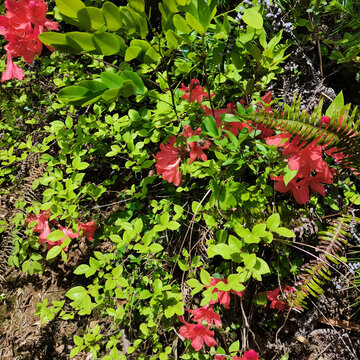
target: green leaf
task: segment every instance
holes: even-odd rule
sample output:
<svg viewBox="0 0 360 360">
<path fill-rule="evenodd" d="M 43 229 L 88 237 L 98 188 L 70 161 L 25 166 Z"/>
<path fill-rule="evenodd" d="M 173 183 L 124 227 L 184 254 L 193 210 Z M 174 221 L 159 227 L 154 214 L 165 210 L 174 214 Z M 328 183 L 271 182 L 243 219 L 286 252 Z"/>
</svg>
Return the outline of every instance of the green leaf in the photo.
<svg viewBox="0 0 360 360">
<path fill-rule="evenodd" d="M 259 12 L 259 6 L 255 6 L 251 8 L 244 9 L 244 13 L 242 17 L 242 20 L 248 25 L 256 29 L 260 29 L 263 28 L 263 19 L 260 13 Z"/>
<path fill-rule="evenodd" d="M 144 289 L 146 290 L 142 290 L 139 297 L 140 300 L 147 299 L 151 297 L 152 297 L 153 294 L 148 290 Z"/>
<path fill-rule="evenodd" d="M 85 88 L 89 90 L 95 95 L 101 94 L 102 93 L 109 88 L 99 80 L 83 80 L 78 83 L 77 86 Z"/>
<path fill-rule="evenodd" d="M 134 95 L 136 92 L 136 86 L 132 80 L 124 80 L 119 90 L 119 95 L 123 96 L 124 97 L 128 97 Z"/>
<path fill-rule="evenodd" d="M 90 6 L 88 7 L 82 8 L 78 11 L 77 15 L 77 19 L 78 19 L 82 27 L 87 31 L 96 31 L 102 28 L 106 25 L 105 20 L 103 13 L 101 9 L 94 7 Z"/>
<path fill-rule="evenodd" d="M 49 234 L 47 238 L 47 240 L 52 241 L 50 242 L 55 242 L 60 240 L 61 239 L 65 237 L 64 233 L 60 230 L 55 230 L 55 231 Z"/>
<path fill-rule="evenodd" d="M 107 56 L 117 54 L 119 53 L 121 48 L 121 43 L 119 42 L 124 40 L 123 39 L 116 35 L 104 32 L 105 33 L 97 33 L 93 35 L 93 42 L 96 49 L 98 53 Z"/>
<path fill-rule="evenodd" d="M 123 25 L 122 18 L 120 14 L 119 7 L 114 4 L 115 3 L 109 2 L 105 2 L 102 7 L 102 9 L 105 20 L 107 26 L 110 31 L 116 31 L 120 29 Z"/>
<path fill-rule="evenodd" d="M 201 268 L 200 274 L 200 278 L 203 285 L 209 285 L 211 280 L 211 276 L 210 275 L 206 270 L 202 269 Z"/>
<path fill-rule="evenodd" d="M 129 35 L 134 34 L 137 30 L 137 26 L 136 15 L 137 15 L 131 8 L 125 7 L 124 8 L 123 6 L 119 8 L 120 14 L 121 17 L 125 27 Z"/>
<path fill-rule="evenodd" d="M 218 138 L 220 134 L 219 135 L 219 131 L 217 128 L 216 122 L 213 116 L 206 116 L 204 120 L 202 121 L 201 125 L 202 131 L 203 131 L 212 136 L 215 138 Z"/>
<path fill-rule="evenodd" d="M 170 230 L 177 230 L 180 226 L 181 225 L 177 222 L 175 221 L 171 221 L 165 226 Z"/>
<path fill-rule="evenodd" d="M 145 5 L 144 0 L 128 0 L 128 3 L 132 9 L 133 8 L 136 11 L 140 13 L 143 13 L 145 10 Z"/>
<path fill-rule="evenodd" d="M 174 13 L 178 12 L 177 4 L 175 0 L 163 0 L 164 5 L 166 5 L 166 6 L 170 11 L 170 12 Z"/>
<path fill-rule="evenodd" d="M 142 48 L 138 46 L 131 46 L 127 48 L 125 55 L 125 61 L 130 61 L 136 58 L 142 52 Z"/>
<path fill-rule="evenodd" d="M 61 246 L 55 246 L 51 248 L 48 252 L 46 256 L 46 260 L 49 260 L 54 258 L 60 253 L 62 249 Z M 63 235 L 64 237 L 64 234 Z"/>
<path fill-rule="evenodd" d="M 247 254 L 243 253 L 241 256 L 245 266 L 247 269 L 251 269 L 255 266 L 257 259 L 256 254 Z"/>
<path fill-rule="evenodd" d="M 85 274 L 85 273 L 89 268 L 90 267 L 86 264 L 82 264 L 80 265 L 74 270 L 74 274 L 79 275 Z"/>
<path fill-rule="evenodd" d="M 150 252 L 155 254 L 156 253 L 157 253 L 163 250 L 163 247 L 159 244 L 153 243 L 155 244 L 151 244 L 149 248 L 150 248 Z"/>
<path fill-rule="evenodd" d="M 141 95 L 145 93 L 146 91 L 146 89 L 142 80 L 139 75 L 138 76 L 135 72 L 129 71 L 122 71 L 119 76 L 120 76 L 121 79 L 126 80 L 131 80 L 132 82 L 135 86 L 135 94 L 137 95 Z"/>
<path fill-rule="evenodd" d="M 75 102 L 85 98 L 85 97 L 91 93 L 90 90 L 84 87 L 80 86 L 69 86 L 64 88 L 59 91 L 58 96 L 59 99 L 64 102 Z"/>
<path fill-rule="evenodd" d="M 290 170 L 288 166 L 288 164 L 285 168 L 285 173 L 283 177 L 283 179 L 286 187 L 290 181 L 297 175 L 298 171 L 298 169 L 294 170 Z"/>
<path fill-rule="evenodd" d="M 72 162 L 72 166 L 77 170 L 83 170 L 87 168 L 90 164 L 86 162 L 81 162 L 81 158 L 80 157 L 76 157 Z"/>
<path fill-rule="evenodd" d="M 183 17 L 178 14 L 175 14 L 173 18 L 173 21 L 174 25 L 180 32 L 188 34 L 191 30 L 191 29 L 188 25 L 186 21 Z"/>
<path fill-rule="evenodd" d="M 296 236 L 293 231 L 290 230 L 284 227 L 280 227 L 276 229 L 275 228 L 275 232 L 280 235 L 284 237 L 292 238 L 296 237 Z"/>
<path fill-rule="evenodd" d="M 56 0 L 56 6 L 58 7 L 59 11 L 61 14 L 66 16 L 67 17 L 76 19 L 77 18 L 77 14 L 79 10 L 85 7 L 85 4 L 80 0 Z"/>
<path fill-rule="evenodd" d="M 75 344 L 75 345 L 80 346 L 84 345 L 83 344 L 83 339 L 80 337 L 75 335 L 73 336 L 73 340 Z"/>
<path fill-rule="evenodd" d="M 90 314 L 91 312 L 91 299 L 87 292 L 85 288 L 81 286 L 77 286 L 69 290 L 65 295 L 72 300 L 71 306 L 76 309 L 80 309 L 79 314 L 79 315 L 83 315 Z"/>
<path fill-rule="evenodd" d="M 266 224 L 267 228 L 271 231 L 274 231 L 280 226 L 281 222 L 280 215 L 277 213 L 272 215 L 266 220 Z"/>
<path fill-rule="evenodd" d="M 230 353 L 237 352 L 239 351 L 240 347 L 239 341 L 238 340 L 236 341 L 229 346 L 229 351 Z"/>
<path fill-rule="evenodd" d="M 93 41 L 93 34 L 88 33 L 84 32 L 71 32 L 66 34 L 66 38 L 68 43 L 74 51 L 79 53 L 82 52 L 88 52 L 92 51 L 96 49 L 94 44 Z"/>
<path fill-rule="evenodd" d="M 54 48 L 59 51 L 64 52 L 73 52 L 73 51 L 72 47 L 68 44 L 67 38 L 65 34 L 52 32 L 42 32 L 38 37 L 41 42 L 46 45 Z"/>
<path fill-rule="evenodd" d="M 200 34 L 204 34 L 205 33 L 205 29 L 202 25 L 197 18 L 194 17 L 191 13 L 187 12 L 186 13 L 186 20 L 187 24 L 188 24 L 195 30 Z"/>
<path fill-rule="evenodd" d="M 231 256 L 233 252 L 230 246 L 226 244 L 222 243 L 220 244 L 212 245 L 211 247 L 211 251 L 212 251 L 223 257 L 223 258 L 228 260 L 231 259 Z"/>
<path fill-rule="evenodd" d="M 253 227 L 252 232 L 255 236 L 256 235 L 260 237 L 263 237 L 268 235 L 268 232 L 264 229 L 266 229 L 266 225 L 263 223 L 259 223 L 261 224 L 257 224 Z"/>
<path fill-rule="evenodd" d="M 152 64 L 157 62 L 161 57 L 161 55 L 152 47 L 151 47 L 145 52 L 144 57 L 144 62 L 148 64 Z"/>
<path fill-rule="evenodd" d="M 326 111 L 325 115 L 330 117 L 330 119 L 333 115 L 333 113 L 337 110 L 341 109 L 344 105 L 344 99 L 342 91 L 340 91 L 340 92 L 335 98 L 329 106 Z"/>
<path fill-rule="evenodd" d="M 203 285 L 196 279 L 190 279 L 185 282 L 192 288 L 195 288 L 200 286 L 203 287 Z"/>
<path fill-rule="evenodd" d="M 123 82 L 123 78 L 116 74 L 112 72 L 108 71 L 104 72 L 102 72 L 100 76 L 102 83 L 106 85 L 109 89 L 116 89 L 120 88 Z"/>
<path fill-rule="evenodd" d="M 176 49 L 180 46 L 182 42 L 182 38 L 175 33 L 172 29 L 168 29 L 165 34 L 166 39 L 167 41 L 168 47 L 172 49 Z"/>
</svg>

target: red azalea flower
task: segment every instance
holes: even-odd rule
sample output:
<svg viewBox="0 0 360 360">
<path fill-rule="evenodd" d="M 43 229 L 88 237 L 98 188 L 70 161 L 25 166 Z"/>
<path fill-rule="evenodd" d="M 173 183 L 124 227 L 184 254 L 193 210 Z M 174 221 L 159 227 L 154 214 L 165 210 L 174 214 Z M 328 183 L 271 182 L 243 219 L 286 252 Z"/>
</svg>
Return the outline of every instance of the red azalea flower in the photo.
<svg viewBox="0 0 360 360">
<path fill-rule="evenodd" d="M 170 183 L 172 183 L 176 186 L 178 186 L 182 180 L 180 170 L 179 172 L 179 167 L 181 159 L 179 154 L 180 148 L 173 147 L 176 140 L 175 136 L 171 136 L 169 139 L 167 144 L 160 144 L 161 151 L 157 153 L 155 157 L 157 161 L 156 163 L 157 173 L 158 175 L 162 175 L 162 178 Z"/>
<path fill-rule="evenodd" d="M 72 230 L 59 225 L 59 229 L 63 232 L 65 236 L 59 240 L 54 242 L 52 241 L 46 240 L 47 244 L 47 248 L 48 250 L 54 247 L 55 246 L 59 246 L 69 237 L 70 239 L 77 238 L 80 236 L 80 233 L 78 232 L 77 231 L 75 235 Z M 68 246 L 67 246 L 63 248 L 64 252 L 68 250 Z"/>
<path fill-rule="evenodd" d="M 23 70 L 18 66 L 13 63 L 12 58 L 10 53 L 7 53 L 7 64 L 6 69 L 1 78 L 1 82 L 3 82 L 13 78 L 15 78 L 19 80 L 21 80 L 23 79 L 25 75 Z"/>
<path fill-rule="evenodd" d="M 180 321 L 186 325 L 180 327 L 179 331 L 180 335 L 187 339 L 192 340 L 191 343 L 192 347 L 197 351 L 201 349 L 205 341 L 208 346 L 212 347 L 217 345 L 217 341 L 213 338 L 214 334 L 214 331 L 212 331 L 199 324 L 190 324 L 184 321 L 183 317 L 179 317 Z"/>
<path fill-rule="evenodd" d="M 257 112 L 261 111 L 263 113 L 273 113 L 271 109 L 271 106 L 267 106 L 267 108 L 263 103 L 259 102 L 255 104 L 259 107 L 257 107 Z M 270 90 L 269 92 L 267 92 L 261 97 L 262 101 L 266 104 L 270 104 L 271 103 L 272 93 Z"/>
<path fill-rule="evenodd" d="M 94 234 L 97 228 L 98 228 L 95 224 L 95 222 L 97 221 L 93 220 L 86 223 L 79 222 L 79 227 L 78 231 L 81 229 L 83 229 L 83 233 L 85 234 L 86 238 L 88 241 L 92 241 L 94 237 Z"/>
<path fill-rule="evenodd" d="M 49 219 L 51 215 L 49 211 L 42 211 L 38 214 L 40 215 L 35 216 L 34 214 L 29 214 L 27 217 L 26 222 L 27 226 L 29 223 L 33 221 L 37 221 L 38 224 L 34 227 L 32 228 L 33 232 L 41 233 L 47 226 L 48 228 L 48 219 Z"/>
<path fill-rule="evenodd" d="M 249 349 L 251 350 L 246 351 L 242 357 L 234 356 L 233 359 L 236 360 L 259 360 L 259 356 L 253 349 Z M 214 360 L 226 360 L 225 357 L 224 357 L 220 355 L 215 355 Z"/>
<path fill-rule="evenodd" d="M 297 177 L 293 178 L 286 186 L 283 179 L 283 176 L 275 176 L 271 175 L 270 177 L 271 179 L 276 181 L 275 185 L 274 186 L 275 190 L 279 192 L 284 193 L 290 192 L 294 198 L 297 203 L 302 205 L 303 204 L 307 203 L 309 200 L 309 187 L 304 180 L 297 181 L 298 179 Z"/>
<path fill-rule="evenodd" d="M 268 128 L 262 124 L 256 124 L 258 123 L 254 124 L 254 128 L 255 130 L 259 130 L 262 132 L 256 137 L 263 139 L 265 139 L 273 135 L 274 132 L 273 129 Z M 263 103 L 259 102 L 256 104 L 257 106 L 256 112 L 260 112 L 268 114 L 272 114 L 274 112 L 271 110 L 271 106 L 266 107 Z M 262 101 L 266 104 L 270 104 L 271 103 L 272 93 L 270 90 L 269 92 L 267 92 L 261 97 Z"/>
<path fill-rule="evenodd" d="M 195 100 L 198 104 L 199 103 L 205 98 L 205 99 L 209 99 L 208 93 L 204 91 L 204 88 L 199 85 L 194 86 L 194 84 L 198 84 L 200 80 L 196 79 L 192 79 L 189 86 L 186 87 L 183 82 L 180 88 L 178 88 L 186 93 L 180 98 L 184 98 L 190 102 L 194 102 Z M 212 92 L 211 97 L 215 96 Z"/>
<path fill-rule="evenodd" d="M 288 292 L 291 292 L 296 291 L 293 288 L 288 285 L 284 285 L 281 290 L 281 288 L 279 287 L 271 291 L 267 291 L 267 298 L 270 302 L 271 300 L 270 307 L 270 308 L 275 309 L 279 310 L 277 311 L 283 310 L 287 307 L 286 303 L 284 301 L 280 300 L 280 290 L 284 294 Z"/>
<path fill-rule="evenodd" d="M 225 357 L 224 357 L 220 355 L 216 354 L 214 357 L 214 360 L 225 360 Z"/>
<path fill-rule="evenodd" d="M 246 351 L 242 357 L 240 358 L 237 359 L 239 360 L 259 360 L 259 356 L 253 349 L 249 349 L 251 350 Z"/>
<path fill-rule="evenodd" d="M 202 324 L 205 320 L 209 325 L 213 325 L 213 324 L 217 327 L 218 327 L 222 324 L 220 316 L 216 313 L 214 312 L 212 307 L 208 308 L 208 306 L 203 306 L 203 307 L 193 310 L 186 310 L 193 315 L 193 320 L 197 322 L 198 324 Z"/>
<path fill-rule="evenodd" d="M 203 161 L 207 161 L 207 157 L 206 155 L 203 151 L 204 149 L 208 149 L 212 143 L 208 140 L 204 140 L 202 144 L 200 145 L 198 141 L 188 143 L 188 144 L 190 148 L 190 159 L 189 164 L 190 164 L 198 158 Z M 200 127 L 194 131 L 191 129 L 190 125 L 186 125 L 184 129 L 184 136 L 187 140 L 190 136 L 195 136 L 200 134 L 201 133 L 201 129 Z"/>
<path fill-rule="evenodd" d="M 230 299 L 230 293 L 233 293 L 240 297 L 242 296 L 245 290 L 241 291 L 236 291 L 232 290 L 228 291 L 223 291 L 219 290 L 215 287 L 212 292 L 213 293 L 217 292 L 217 300 L 212 300 L 210 301 L 210 305 L 215 304 L 219 302 L 222 306 L 223 304 L 226 309 L 229 309 Z M 216 286 L 216 284 L 220 282 L 225 282 L 223 283 L 228 284 L 227 279 L 221 279 L 211 278 L 211 280 L 209 286 L 207 286 L 207 288 L 211 286 Z"/>
<path fill-rule="evenodd" d="M 0 16 L 0 34 L 5 36 L 5 39 L 9 42 L 5 47 L 7 54 L 7 68 L 1 79 L 2 82 L 13 78 L 21 80 L 24 76 L 23 71 L 12 63 L 12 57 L 22 56 L 27 63 L 32 63 L 34 58 L 35 54 L 40 55 L 42 48 L 42 44 L 38 38 L 39 34 L 49 29 L 58 30 L 58 23 L 46 19 L 47 6 L 44 0 L 6 0 L 5 5 L 7 10 L 5 16 Z"/>
<path fill-rule="evenodd" d="M 48 236 L 51 232 L 49 225 L 48 220 L 45 220 L 43 224 L 43 229 L 40 234 L 39 237 L 40 244 L 41 243 L 46 243 L 48 241 L 47 238 Z"/>
<path fill-rule="evenodd" d="M 285 186 L 283 176 L 271 176 L 271 179 L 277 181 L 275 185 L 275 190 L 283 193 L 290 192 L 298 204 L 304 204 L 309 201 L 309 186 L 314 191 L 319 193 L 325 197 L 325 189 L 322 183 L 332 184 L 332 173 L 326 162 L 322 158 L 322 151 L 323 147 L 315 145 L 316 140 L 304 148 L 301 148 L 300 137 L 296 136 L 291 143 L 289 142 L 290 134 L 283 133 L 266 139 L 266 144 L 271 145 L 279 146 L 284 149 L 283 154 L 288 160 L 288 165 L 290 170 L 298 170 L 296 176 Z"/>
<path fill-rule="evenodd" d="M 224 114 L 234 114 L 235 110 L 235 104 L 233 103 L 229 103 L 225 109 L 215 109 L 214 112 L 209 108 L 205 106 L 201 106 L 204 111 L 206 116 L 214 116 L 215 114 L 215 119 L 218 130 L 222 125 L 221 115 Z M 249 133 L 253 131 L 253 129 L 250 123 L 236 122 L 229 122 L 225 124 L 224 129 L 229 131 L 235 136 L 237 136 L 240 131 L 245 128 L 247 128 L 249 132 Z"/>
</svg>

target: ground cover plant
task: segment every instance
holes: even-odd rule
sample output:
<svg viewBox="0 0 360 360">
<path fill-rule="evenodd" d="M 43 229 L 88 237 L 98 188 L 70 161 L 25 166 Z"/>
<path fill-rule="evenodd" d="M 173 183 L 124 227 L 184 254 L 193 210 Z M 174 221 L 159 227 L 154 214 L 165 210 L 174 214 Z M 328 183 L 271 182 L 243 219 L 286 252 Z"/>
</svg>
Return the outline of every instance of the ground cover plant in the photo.
<svg viewBox="0 0 360 360">
<path fill-rule="evenodd" d="M 330 88 L 338 73 L 358 81 L 358 19 L 348 22 L 349 14 L 359 10 L 356 3 L 335 1 L 310 2 L 267 1 L 165 0 L 161 2 L 130 0 L 126 2 L 57 0 L 48 4 L 41 0 L 5 0 L 0 21 L 4 57 L 1 61 L 0 182 L 0 229 L 1 269 L 0 346 L 4 359 L 243 359 L 357 359 L 359 355 L 359 225 L 360 119 L 356 104 L 347 103 L 349 88 Z M 324 28 L 330 16 L 335 27 Z M 358 92 L 359 86 L 352 85 L 351 91 Z"/>
</svg>

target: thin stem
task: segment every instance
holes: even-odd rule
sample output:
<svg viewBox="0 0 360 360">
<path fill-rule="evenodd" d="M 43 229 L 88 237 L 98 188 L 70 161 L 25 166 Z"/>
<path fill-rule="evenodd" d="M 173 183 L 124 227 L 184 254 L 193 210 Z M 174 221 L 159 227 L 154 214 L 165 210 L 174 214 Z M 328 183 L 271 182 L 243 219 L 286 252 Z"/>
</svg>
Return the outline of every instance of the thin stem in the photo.
<svg viewBox="0 0 360 360">
<path fill-rule="evenodd" d="M 322 79 L 323 77 L 323 67 L 322 60 L 321 49 L 320 42 L 317 36 L 316 37 L 316 42 L 318 50 L 319 59 L 320 75 Z M 314 32 L 315 28 L 314 27 L 310 13 L 308 13 L 309 22 L 313 32 Z"/>
<path fill-rule="evenodd" d="M 201 57 L 203 66 L 205 81 L 206 87 L 208 94 L 209 101 L 213 116 L 215 119 L 215 114 L 213 104 L 211 100 L 210 89 L 207 72 L 206 65 L 205 48 L 204 39 L 204 35 L 202 35 L 202 51 L 203 53 Z"/>
<path fill-rule="evenodd" d="M 167 77 L 167 81 L 170 93 L 171 93 L 172 105 L 174 111 L 177 119 L 181 125 L 185 136 L 186 138 L 185 127 L 183 123 L 178 114 L 175 102 L 175 98 L 171 83 L 169 67 L 169 63 L 167 63 L 166 68 Z M 188 145 L 187 146 L 188 148 Z"/>
</svg>

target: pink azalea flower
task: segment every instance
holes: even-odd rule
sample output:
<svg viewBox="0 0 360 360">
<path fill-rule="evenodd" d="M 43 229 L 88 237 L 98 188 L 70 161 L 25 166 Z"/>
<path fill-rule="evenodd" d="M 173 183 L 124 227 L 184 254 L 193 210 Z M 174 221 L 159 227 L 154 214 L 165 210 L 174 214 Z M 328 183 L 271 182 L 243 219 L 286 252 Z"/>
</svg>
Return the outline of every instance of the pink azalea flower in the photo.
<svg viewBox="0 0 360 360">
<path fill-rule="evenodd" d="M 94 234 L 97 228 L 97 227 L 95 224 L 95 222 L 97 221 L 93 220 L 86 223 L 79 222 L 79 227 L 78 231 L 81 229 L 83 229 L 83 233 L 85 234 L 86 238 L 88 241 L 92 241 L 94 237 Z"/>
<path fill-rule="evenodd" d="M 203 161 L 207 161 L 207 157 L 206 155 L 203 151 L 204 149 L 208 149 L 212 143 L 208 140 L 204 140 L 202 144 L 198 144 L 201 142 L 196 142 L 198 141 L 188 143 L 188 144 L 190 148 L 190 159 L 189 164 L 190 164 L 198 158 Z M 194 131 L 191 129 L 190 125 L 186 125 L 184 129 L 184 136 L 187 140 L 190 136 L 195 136 L 200 134 L 201 133 L 201 129 L 200 127 Z"/>
<path fill-rule="evenodd" d="M 155 157 L 157 162 L 156 161 L 157 174 L 162 176 L 162 178 L 170 183 L 172 183 L 176 186 L 178 186 L 182 180 L 180 170 L 179 172 L 179 167 L 181 159 L 179 154 L 180 148 L 173 147 L 176 140 L 175 136 L 171 136 L 169 139 L 167 144 L 160 144 L 161 151 L 157 153 Z"/>
<path fill-rule="evenodd" d="M 186 86 L 182 83 L 180 88 L 178 88 L 186 93 L 180 98 L 185 98 L 187 101 L 192 102 L 197 101 L 195 102 L 200 103 L 204 98 L 207 99 L 209 98 L 208 93 L 204 91 L 204 88 L 199 85 L 194 86 L 195 84 L 199 84 L 199 80 L 197 79 L 192 79 L 189 85 L 190 86 Z M 214 92 L 211 96 L 212 97 L 214 96 Z"/>
<path fill-rule="evenodd" d="M 214 312 L 212 307 L 208 308 L 208 306 L 203 306 L 203 307 L 193 310 L 186 310 L 193 315 L 193 320 L 199 324 L 201 324 L 205 322 L 209 325 L 213 325 L 213 324 L 217 327 L 221 326 L 222 323 L 219 314 L 218 314 Z"/>
<path fill-rule="evenodd" d="M 213 338 L 214 336 L 214 332 L 199 324 L 190 324 L 184 321 L 183 317 L 179 317 L 180 321 L 186 325 L 180 327 L 179 331 L 180 335 L 187 339 L 191 340 L 191 344 L 193 348 L 197 351 L 201 349 L 205 341 L 208 346 L 212 347 L 217 345 L 217 341 Z"/>
</svg>

